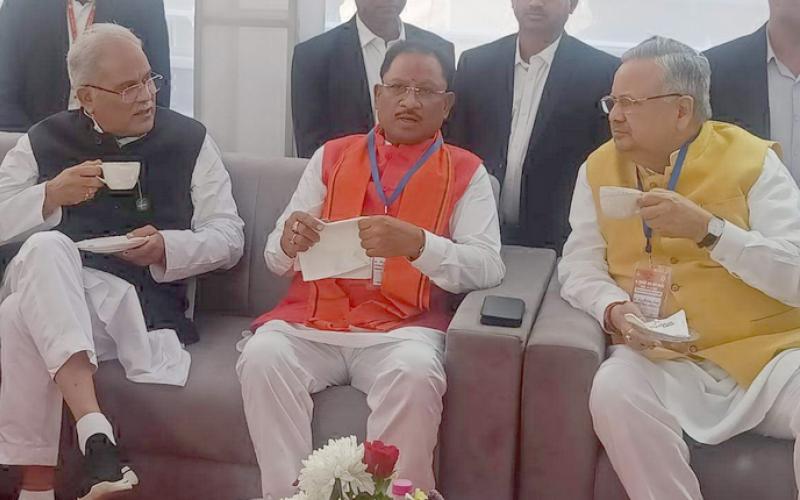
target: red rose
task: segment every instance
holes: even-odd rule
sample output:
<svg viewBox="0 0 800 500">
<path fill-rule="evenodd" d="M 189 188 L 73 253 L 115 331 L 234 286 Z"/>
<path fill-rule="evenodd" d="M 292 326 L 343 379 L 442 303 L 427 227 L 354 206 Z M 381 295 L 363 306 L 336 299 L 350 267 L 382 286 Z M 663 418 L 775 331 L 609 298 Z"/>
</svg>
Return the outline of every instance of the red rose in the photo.
<svg viewBox="0 0 800 500">
<path fill-rule="evenodd" d="M 376 479 L 386 479 L 392 475 L 399 457 L 399 450 L 396 446 L 386 445 L 380 441 L 374 441 L 372 442 L 365 442 L 364 462 L 367 466 L 367 471 Z"/>
</svg>

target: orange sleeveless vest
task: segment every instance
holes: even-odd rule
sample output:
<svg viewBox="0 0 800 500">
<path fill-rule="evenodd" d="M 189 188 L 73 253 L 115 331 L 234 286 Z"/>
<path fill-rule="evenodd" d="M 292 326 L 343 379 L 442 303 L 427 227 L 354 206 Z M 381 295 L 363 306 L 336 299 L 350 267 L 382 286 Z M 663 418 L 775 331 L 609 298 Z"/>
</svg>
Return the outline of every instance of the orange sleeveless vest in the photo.
<svg viewBox="0 0 800 500">
<path fill-rule="evenodd" d="M 287 295 L 276 308 L 263 315 L 253 323 L 254 330 L 270 320 L 282 320 L 323 330 L 348 331 L 353 328 L 377 331 L 386 331 L 405 326 L 425 326 L 445 332 L 452 316 L 449 294 L 434 285 L 404 257 L 386 259 L 382 285 L 376 288 L 370 280 L 332 279 L 304 282 L 299 274 L 295 277 Z M 471 153 L 446 144 L 424 164 L 411 179 L 400 197 L 388 210 L 388 214 L 441 236 L 449 237 L 449 224 L 454 208 L 465 192 L 481 161 Z M 323 156 L 323 181 L 327 188 L 322 217 L 325 221 L 336 221 L 362 216 L 383 215 L 385 210 L 372 179 L 365 134 L 335 140 L 326 144 Z M 393 191 L 396 184 L 434 139 L 418 145 L 397 147 L 385 145 L 379 129 L 377 139 L 381 180 L 387 191 Z"/>
</svg>

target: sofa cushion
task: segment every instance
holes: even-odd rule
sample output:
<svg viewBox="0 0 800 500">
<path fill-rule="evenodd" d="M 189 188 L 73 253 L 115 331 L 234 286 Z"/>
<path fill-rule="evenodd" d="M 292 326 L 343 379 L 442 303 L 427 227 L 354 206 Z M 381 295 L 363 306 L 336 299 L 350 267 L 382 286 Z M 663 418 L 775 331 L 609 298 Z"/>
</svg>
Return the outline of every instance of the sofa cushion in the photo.
<svg viewBox="0 0 800 500">
<path fill-rule="evenodd" d="M 109 416 L 125 447 L 133 452 L 193 458 L 237 464 L 256 464 L 255 458 L 244 415 L 240 386 L 235 370 L 238 354 L 235 345 L 251 318 L 205 314 L 199 317 L 197 323 L 201 340 L 188 348 L 192 355 L 192 365 L 188 383 L 184 388 L 134 383 L 127 380 L 119 363 L 115 361 L 102 363 L 96 376 L 97 391 L 101 406 Z M 363 439 L 369 412 L 364 394 L 348 386 L 331 388 L 314 396 L 315 403 L 313 429 L 315 446 L 326 443 L 329 438 L 353 434 Z"/>
<path fill-rule="evenodd" d="M 234 346 L 249 323 L 248 317 L 201 315 L 197 321 L 201 341 L 188 347 L 193 358 L 188 384 L 182 388 L 170 386 L 134 383 L 127 380 L 120 364 L 116 361 L 102 363 L 95 377 L 99 402 L 103 411 L 107 413 L 123 443 L 130 451 L 198 458 L 240 464 L 255 464 L 255 458 L 245 422 L 240 387 L 234 367 L 239 355 Z"/>
<path fill-rule="evenodd" d="M 763 437 L 752 433 L 745 433 L 716 446 L 690 443 L 691 458 L 692 466 L 698 477 L 704 498 L 711 500 L 737 499 L 788 500 L 797 498 L 792 457 L 793 443 L 789 440 L 781 440 Z M 595 487 L 595 500 L 620 500 L 628 498 L 605 452 L 601 448 L 601 455 L 598 463 Z"/>
</svg>

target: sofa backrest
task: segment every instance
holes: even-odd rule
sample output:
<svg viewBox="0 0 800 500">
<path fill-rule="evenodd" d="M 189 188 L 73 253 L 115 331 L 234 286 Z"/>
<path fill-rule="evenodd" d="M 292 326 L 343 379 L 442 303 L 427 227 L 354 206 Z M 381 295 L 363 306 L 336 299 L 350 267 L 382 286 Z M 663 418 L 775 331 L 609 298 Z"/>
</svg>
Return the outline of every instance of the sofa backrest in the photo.
<svg viewBox="0 0 800 500">
<path fill-rule="evenodd" d="M 273 275 L 267 268 L 263 255 L 268 235 L 274 229 L 276 221 L 285 208 L 295 190 L 308 160 L 287 158 L 263 159 L 236 154 L 224 154 L 223 160 L 231 176 L 234 197 L 241 217 L 245 223 L 245 250 L 241 261 L 232 270 L 211 273 L 201 278 L 198 288 L 198 310 L 254 317 L 264 312 L 276 304 L 288 289 L 289 279 Z"/>
</svg>

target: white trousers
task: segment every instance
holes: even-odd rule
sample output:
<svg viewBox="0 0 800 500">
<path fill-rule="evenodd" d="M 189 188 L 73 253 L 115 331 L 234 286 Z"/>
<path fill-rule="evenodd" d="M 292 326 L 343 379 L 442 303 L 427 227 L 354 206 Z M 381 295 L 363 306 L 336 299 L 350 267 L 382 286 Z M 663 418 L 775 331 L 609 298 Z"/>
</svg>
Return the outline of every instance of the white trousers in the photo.
<svg viewBox="0 0 800 500">
<path fill-rule="evenodd" d="M 396 446 L 401 450 L 397 470 L 400 477 L 411 479 L 419 488 L 430 489 L 434 487 L 433 458 L 443 406 L 442 399 L 446 389 L 442 350 L 424 341 L 402 340 L 360 348 L 346 347 L 316 342 L 269 328 L 269 323 L 248 341 L 237 364 L 248 425 L 262 475 L 262 495 L 265 500 L 277 500 L 297 493 L 292 485 L 298 477 L 302 461 L 312 452 L 311 426 L 313 405 L 311 395 L 332 386 L 348 384 L 365 393 L 371 413 L 367 425 L 367 440 L 379 440 Z"/>
<path fill-rule="evenodd" d="M 678 409 L 670 410 L 663 401 L 675 402 L 682 394 L 664 395 L 661 382 L 653 377 L 653 366 L 659 365 L 638 354 L 634 355 L 627 346 L 618 346 L 610 359 L 605 361 L 596 374 L 590 396 L 590 406 L 595 430 L 607 453 L 611 463 L 631 500 L 674 500 L 702 498 L 699 482 L 690 465 L 690 451 L 684 439 L 682 427 L 676 415 Z M 800 430 L 800 371 L 785 381 L 773 373 L 781 388 L 760 422 L 751 430 L 766 436 L 782 439 L 795 439 L 794 463 L 796 479 L 800 485 L 800 450 L 796 439 Z M 688 378 L 684 388 L 688 399 L 702 391 L 706 398 L 722 398 L 726 395 L 706 386 L 698 379 L 691 383 Z M 718 418 L 709 418 L 709 426 L 718 423 Z M 718 380 L 722 386 L 730 381 Z M 742 394 L 737 394 L 735 399 L 742 400 Z M 747 392 L 739 387 L 741 393 Z"/>
<path fill-rule="evenodd" d="M 166 331 L 148 333 L 135 289 L 131 284 L 109 274 L 83 268 L 79 253 L 71 240 L 59 232 L 51 231 L 32 235 L 6 269 L 0 293 L 0 440 L 0 463 L 8 465 L 32 465 L 55 466 L 57 462 L 62 415 L 63 397 L 53 379 L 64 363 L 77 353 L 85 352 L 96 368 L 97 361 L 119 358 L 130 380 L 183 385 L 188 375 L 190 360 L 188 353 L 182 349 L 174 332 Z"/>
</svg>

